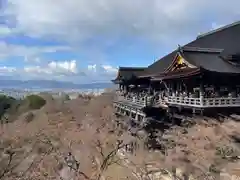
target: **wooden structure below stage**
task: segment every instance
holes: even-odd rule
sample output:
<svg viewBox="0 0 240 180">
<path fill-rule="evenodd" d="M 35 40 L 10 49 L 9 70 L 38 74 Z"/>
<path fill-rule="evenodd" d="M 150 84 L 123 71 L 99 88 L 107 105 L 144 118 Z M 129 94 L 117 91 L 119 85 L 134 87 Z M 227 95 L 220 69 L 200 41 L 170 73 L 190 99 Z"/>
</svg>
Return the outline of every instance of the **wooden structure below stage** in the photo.
<svg viewBox="0 0 240 180">
<path fill-rule="evenodd" d="M 143 111 L 143 106 L 140 106 L 130 102 L 118 101 L 114 101 L 114 108 L 116 109 L 116 113 L 123 116 L 127 116 L 131 118 L 132 119 L 133 119 L 137 122 L 141 123 L 141 122 L 145 120 L 143 119 L 147 116 L 146 115 Z"/>
</svg>

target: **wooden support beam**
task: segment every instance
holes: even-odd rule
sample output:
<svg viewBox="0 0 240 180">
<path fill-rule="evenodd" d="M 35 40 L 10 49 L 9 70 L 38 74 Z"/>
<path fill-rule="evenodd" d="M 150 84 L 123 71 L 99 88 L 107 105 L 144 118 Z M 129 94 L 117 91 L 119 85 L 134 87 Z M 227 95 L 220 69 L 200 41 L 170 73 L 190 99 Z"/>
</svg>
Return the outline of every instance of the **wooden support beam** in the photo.
<svg viewBox="0 0 240 180">
<path fill-rule="evenodd" d="M 196 112 L 196 109 L 194 108 L 193 107 L 192 112 L 195 116 Z"/>
</svg>

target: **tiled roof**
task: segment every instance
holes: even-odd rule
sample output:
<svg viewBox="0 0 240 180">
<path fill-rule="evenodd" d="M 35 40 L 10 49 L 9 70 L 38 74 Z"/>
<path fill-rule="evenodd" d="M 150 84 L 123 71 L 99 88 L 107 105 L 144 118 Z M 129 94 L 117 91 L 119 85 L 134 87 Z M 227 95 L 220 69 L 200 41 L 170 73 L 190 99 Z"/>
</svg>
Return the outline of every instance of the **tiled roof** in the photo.
<svg viewBox="0 0 240 180">
<path fill-rule="evenodd" d="M 133 78 L 135 78 L 143 73 L 146 68 L 147 67 L 119 67 L 118 74 L 115 80 L 113 81 L 122 80 L 120 79 L 125 80 L 129 80 Z"/>
<path fill-rule="evenodd" d="M 219 50 L 224 50 L 225 53 L 230 54 L 238 53 L 240 52 L 240 48 L 239 44 L 240 40 L 240 23 L 238 22 L 231 24 L 220 28 L 210 32 L 204 34 L 197 37 L 197 39 L 183 46 L 183 48 L 187 47 L 188 48 L 193 48 L 198 47 L 200 50 L 205 49 L 214 50 L 212 49 Z M 174 51 L 165 56 L 159 60 L 152 64 L 144 71 L 143 75 L 158 74 L 164 72 L 164 70 L 166 70 L 173 60 L 178 50 L 174 50 Z M 194 55 L 190 53 L 189 61 L 191 57 L 192 58 L 198 58 L 198 60 L 201 56 L 201 60 L 203 60 L 204 66 L 206 69 L 208 65 L 209 67 L 208 69 L 215 69 L 211 66 L 216 62 L 216 59 L 213 60 L 214 62 L 210 62 L 209 55 L 207 55 L 208 57 L 204 54 L 204 55 L 200 53 L 199 56 L 199 58 L 194 56 L 197 54 L 194 54 Z M 225 71 L 230 71 L 229 67 L 226 69 L 222 69 Z M 217 68 L 217 70 L 221 69 L 220 64 Z M 208 59 L 207 60 L 202 59 L 202 58 L 206 58 Z"/>
<path fill-rule="evenodd" d="M 210 52 L 204 51 L 206 52 L 200 51 L 184 51 L 183 54 L 185 60 L 197 67 L 202 68 L 209 71 L 223 73 L 240 73 L 240 68 L 237 66 L 235 66 L 230 63 L 226 60 L 223 59 L 220 52 Z"/>
</svg>

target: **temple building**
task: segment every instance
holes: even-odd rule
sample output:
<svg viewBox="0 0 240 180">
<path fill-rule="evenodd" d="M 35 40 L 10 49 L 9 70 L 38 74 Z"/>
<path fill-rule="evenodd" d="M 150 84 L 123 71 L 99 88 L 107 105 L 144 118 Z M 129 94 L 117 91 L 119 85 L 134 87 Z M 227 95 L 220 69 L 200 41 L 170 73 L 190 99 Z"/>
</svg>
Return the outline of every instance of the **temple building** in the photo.
<svg viewBox="0 0 240 180">
<path fill-rule="evenodd" d="M 119 90 L 114 104 L 116 111 L 122 114 L 130 116 L 138 120 L 145 117 L 144 108 L 159 108 L 168 110 L 174 108 L 181 109 L 190 109 L 193 113 L 219 109 L 229 109 L 229 111 L 233 109 L 240 108 L 240 47 L 237 42 L 240 42 L 240 22 L 236 22 L 231 24 L 198 36 L 195 40 L 183 46 L 180 46 L 175 50 L 149 66 L 144 68 L 130 67 L 120 67 L 118 75 L 113 82 L 119 85 Z"/>
</svg>

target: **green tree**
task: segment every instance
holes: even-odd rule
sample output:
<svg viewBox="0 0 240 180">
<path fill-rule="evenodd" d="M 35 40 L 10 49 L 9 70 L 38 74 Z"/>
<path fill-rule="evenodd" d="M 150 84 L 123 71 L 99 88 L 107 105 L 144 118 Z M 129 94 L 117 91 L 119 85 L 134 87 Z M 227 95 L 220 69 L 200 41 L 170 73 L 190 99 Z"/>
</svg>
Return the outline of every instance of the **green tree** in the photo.
<svg viewBox="0 0 240 180">
<path fill-rule="evenodd" d="M 25 100 L 26 100 L 28 104 L 31 109 L 39 109 L 45 105 L 46 104 L 46 100 L 40 96 L 36 95 L 30 95 L 26 97 Z"/>
<path fill-rule="evenodd" d="M 0 118 L 4 115 L 7 110 L 16 102 L 16 101 L 17 100 L 12 97 L 7 96 L 3 95 L 0 95 Z"/>
</svg>

